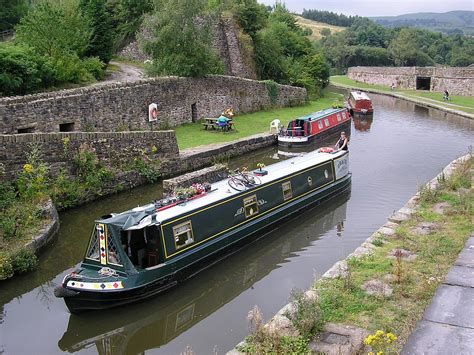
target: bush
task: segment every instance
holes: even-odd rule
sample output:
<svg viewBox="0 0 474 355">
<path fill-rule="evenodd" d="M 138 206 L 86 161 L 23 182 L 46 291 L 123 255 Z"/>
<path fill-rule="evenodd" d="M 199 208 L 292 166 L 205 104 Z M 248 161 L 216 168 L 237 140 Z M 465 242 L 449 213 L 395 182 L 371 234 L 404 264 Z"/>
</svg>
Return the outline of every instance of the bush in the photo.
<svg viewBox="0 0 474 355">
<path fill-rule="evenodd" d="M 11 256 L 6 253 L 2 252 L 0 252 L 0 280 L 4 280 L 9 278 L 12 277 L 14 273 L 12 264 L 11 260 Z"/>
<path fill-rule="evenodd" d="M 1 211 L 8 208 L 9 207 L 15 202 L 16 198 L 16 192 L 12 183 L 8 182 L 0 182 L 0 211 Z"/>
<path fill-rule="evenodd" d="M 36 269 L 38 262 L 36 255 L 30 250 L 25 248 L 22 248 L 14 253 L 12 256 L 11 261 L 14 273 L 18 274 L 22 273 Z"/>
<path fill-rule="evenodd" d="M 0 66 L 2 70 L 0 73 L 0 95 L 8 95 L 25 94 L 50 85 L 54 82 L 54 71 L 50 63 L 44 58 L 36 54 L 29 48 L 25 46 L 20 46 L 9 43 L 0 43 Z"/>
</svg>

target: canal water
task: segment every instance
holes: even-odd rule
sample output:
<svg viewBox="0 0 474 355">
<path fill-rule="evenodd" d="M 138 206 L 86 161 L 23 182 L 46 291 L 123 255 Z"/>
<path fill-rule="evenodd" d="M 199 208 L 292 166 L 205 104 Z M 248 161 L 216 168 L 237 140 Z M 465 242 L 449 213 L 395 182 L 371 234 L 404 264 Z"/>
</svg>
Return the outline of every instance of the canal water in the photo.
<svg viewBox="0 0 474 355">
<path fill-rule="evenodd" d="M 398 209 L 425 183 L 456 157 L 466 153 L 473 141 L 474 121 L 439 112 L 386 96 L 371 95 L 376 110 L 373 119 L 354 119 L 350 143 L 350 169 L 352 173 L 352 192 L 306 212 L 188 281 L 161 295 L 142 303 L 107 311 L 101 311 L 80 315 L 70 315 L 63 301 L 54 297 L 53 289 L 82 259 L 95 218 L 113 211 L 117 212 L 143 204 L 161 196 L 161 186 L 157 184 L 143 187 L 98 201 L 60 214 L 61 226 L 58 239 L 51 248 L 40 257 L 39 270 L 0 284 L 0 354 L 55 354 L 64 352 L 82 354 L 179 354 L 189 345 L 196 354 L 225 353 L 248 334 L 247 312 L 257 304 L 267 320 L 288 302 L 288 296 L 293 289 L 306 289 L 335 262 L 347 256 L 381 225 L 392 212 Z M 254 167 L 257 162 L 269 163 L 285 157 L 272 147 L 229 161 L 230 165 Z"/>
</svg>

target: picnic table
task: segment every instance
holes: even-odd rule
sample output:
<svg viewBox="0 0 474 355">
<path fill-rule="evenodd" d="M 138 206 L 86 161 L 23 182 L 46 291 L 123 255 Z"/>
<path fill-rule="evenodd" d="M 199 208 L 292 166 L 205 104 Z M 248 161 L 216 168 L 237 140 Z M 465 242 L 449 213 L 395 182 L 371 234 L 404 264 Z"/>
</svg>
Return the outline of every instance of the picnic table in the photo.
<svg viewBox="0 0 474 355">
<path fill-rule="evenodd" d="M 209 129 L 208 128 L 216 130 L 230 130 L 234 129 L 234 126 L 233 121 L 231 118 L 228 122 L 228 123 L 227 127 L 220 127 L 217 122 L 218 118 L 204 118 L 204 122 L 202 124 L 205 130 Z"/>
</svg>

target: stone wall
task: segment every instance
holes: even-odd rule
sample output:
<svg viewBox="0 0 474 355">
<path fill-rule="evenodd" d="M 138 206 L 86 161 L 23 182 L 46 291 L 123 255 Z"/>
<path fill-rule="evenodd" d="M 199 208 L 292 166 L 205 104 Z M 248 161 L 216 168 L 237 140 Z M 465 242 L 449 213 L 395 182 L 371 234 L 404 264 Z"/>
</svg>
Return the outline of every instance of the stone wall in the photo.
<svg viewBox="0 0 474 355">
<path fill-rule="evenodd" d="M 187 188 L 191 186 L 196 183 L 213 183 L 219 181 L 228 177 L 228 170 L 226 166 L 222 164 L 217 164 L 210 167 L 191 172 L 171 179 L 163 180 L 163 195 L 166 197 L 172 195 L 177 188 Z"/>
<path fill-rule="evenodd" d="M 143 157 L 143 151 L 151 152 L 154 145 L 158 149 L 154 157 L 161 159 L 167 159 L 177 157 L 179 153 L 176 137 L 174 131 L 157 131 L 153 132 L 133 132 L 111 133 L 49 133 L 13 135 L 0 135 L 0 161 L 3 165 L 5 172 L 3 179 L 13 179 L 27 161 L 25 153 L 31 151 L 31 144 L 37 144 L 42 160 L 50 166 L 51 174 L 55 175 L 62 167 L 68 171 L 72 170 L 74 154 L 80 147 L 85 145 L 94 150 L 100 160 L 107 165 L 113 165 L 117 162 L 124 163 L 132 160 L 137 157 Z"/>
<path fill-rule="evenodd" d="M 232 17 L 223 17 L 212 23 L 212 33 L 213 31 L 212 45 L 224 63 L 226 75 L 253 79 L 257 79 L 252 57 L 246 53 L 241 42 L 242 36 L 241 30 Z M 135 60 L 142 62 L 153 59 L 141 49 L 139 40 L 134 40 L 122 49 L 118 54 L 119 57 Z M 140 38 L 151 39 L 153 35 L 150 30 L 152 18 L 147 17 L 142 26 L 139 35 Z"/>
<path fill-rule="evenodd" d="M 274 105 L 283 106 L 304 103 L 307 97 L 306 89 L 279 84 L 279 95 L 273 103 L 263 82 L 227 76 L 210 76 L 203 78 L 166 77 L 142 80 L 131 83 L 117 83 L 17 97 L 0 98 L 0 133 L 10 134 L 30 132 L 90 131 L 106 131 L 141 130 L 149 129 L 148 114 L 148 105 L 153 102 L 158 104 L 159 117 L 155 126 L 162 127 L 190 122 L 203 117 L 217 117 L 225 107 L 234 107 L 237 113 L 257 111 Z"/>
<path fill-rule="evenodd" d="M 348 77 L 353 80 L 370 84 L 374 84 L 390 86 L 393 82 L 397 88 L 406 89 L 416 89 L 416 82 L 417 77 L 430 77 L 430 90 L 440 92 L 447 90 L 454 95 L 474 96 L 474 68 L 468 67 L 463 68 L 455 67 L 446 68 L 442 67 L 352 67 L 348 69 Z"/>
<path fill-rule="evenodd" d="M 259 134 L 227 143 L 214 144 L 195 148 L 191 148 L 180 152 L 180 158 L 163 161 L 161 168 L 163 177 L 167 177 L 176 176 L 182 173 L 199 169 L 214 164 L 220 160 L 243 155 L 248 152 L 256 150 L 276 144 L 276 136 L 269 134 Z"/>
</svg>

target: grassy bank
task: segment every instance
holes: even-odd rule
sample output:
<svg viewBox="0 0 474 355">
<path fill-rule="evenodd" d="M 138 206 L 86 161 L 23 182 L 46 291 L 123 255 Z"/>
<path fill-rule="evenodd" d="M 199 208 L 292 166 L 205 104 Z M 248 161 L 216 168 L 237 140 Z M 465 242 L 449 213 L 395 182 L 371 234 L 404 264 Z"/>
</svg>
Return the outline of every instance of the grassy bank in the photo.
<svg viewBox="0 0 474 355">
<path fill-rule="evenodd" d="M 471 188 L 472 170 L 472 156 L 471 159 L 459 165 L 453 175 L 448 178 L 438 178 L 439 186 L 434 190 L 425 187 L 421 189 L 418 209 L 409 219 L 400 223 L 393 236 L 379 234 L 373 241 L 372 254 L 348 260 L 348 272 L 338 278 L 324 279 L 315 283 L 313 288 L 318 296 L 311 302 L 304 304 L 296 302 L 296 313 L 298 317 L 288 317 L 296 329 L 301 329 L 301 324 L 306 324 L 306 332 L 300 332 L 298 336 L 275 336 L 261 327 L 254 331 L 240 351 L 253 353 L 277 352 L 282 349 L 304 353 L 308 351 L 308 345 L 312 338 L 328 323 L 336 323 L 364 328 L 373 333 L 386 335 L 390 332 L 390 344 L 386 344 L 380 349 L 386 353 L 399 353 L 403 345 L 430 302 L 439 284 L 443 281 L 473 229 L 472 212 L 473 192 Z M 371 296 L 363 290 L 363 285 L 370 280 L 380 280 L 393 289 L 391 295 L 383 295 L 379 292 Z M 427 233 L 420 233 L 419 227 L 423 223 L 432 227 Z M 444 213 L 435 212 L 435 205 L 445 204 Z M 365 341 L 372 341 L 379 335 L 375 335 Z M 403 249 L 409 253 L 396 252 Z M 404 255 L 412 255 L 408 260 Z"/>
<path fill-rule="evenodd" d="M 271 121 L 277 118 L 281 120 L 283 124 L 294 118 L 306 115 L 313 112 L 330 107 L 336 102 L 342 100 L 342 95 L 330 92 L 326 92 L 324 96 L 316 101 L 311 101 L 305 105 L 301 106 L 271 109 L 252 113 L 239 115 L 234 118 L 235 127 L 235 131 L 225 133 L 211 130 L 204 130 L 201 122 L 192 123 L 188 123 L 175 128 L 178 141 L 179 148 L 184 149 L 214 143 L 219 143 L 226 142 L 250 136 L 259 133 L 268 132 Z"/>
<path fill-rule="evenodd" d="M 345 76 L 331 76 L 330 82 L 337 85 L 337 84 L 352 88 L 375 90 L 376 91 L 388 93 L 394 93 L 402 97 L 416 100 L 422 103 L 433 103 L 450 109 L 459 110 L 469 113 L 474 113 L 474 98 L 467 96 L 450 95 L 450 100 L 447 102 L 443 100 L 443 93 L 439 92 L 432 92 L 421 90 L 405 90 L 399 89 L 391 90 L 389 86 L 368 84 L 352 80 Z"/>
</svg>

